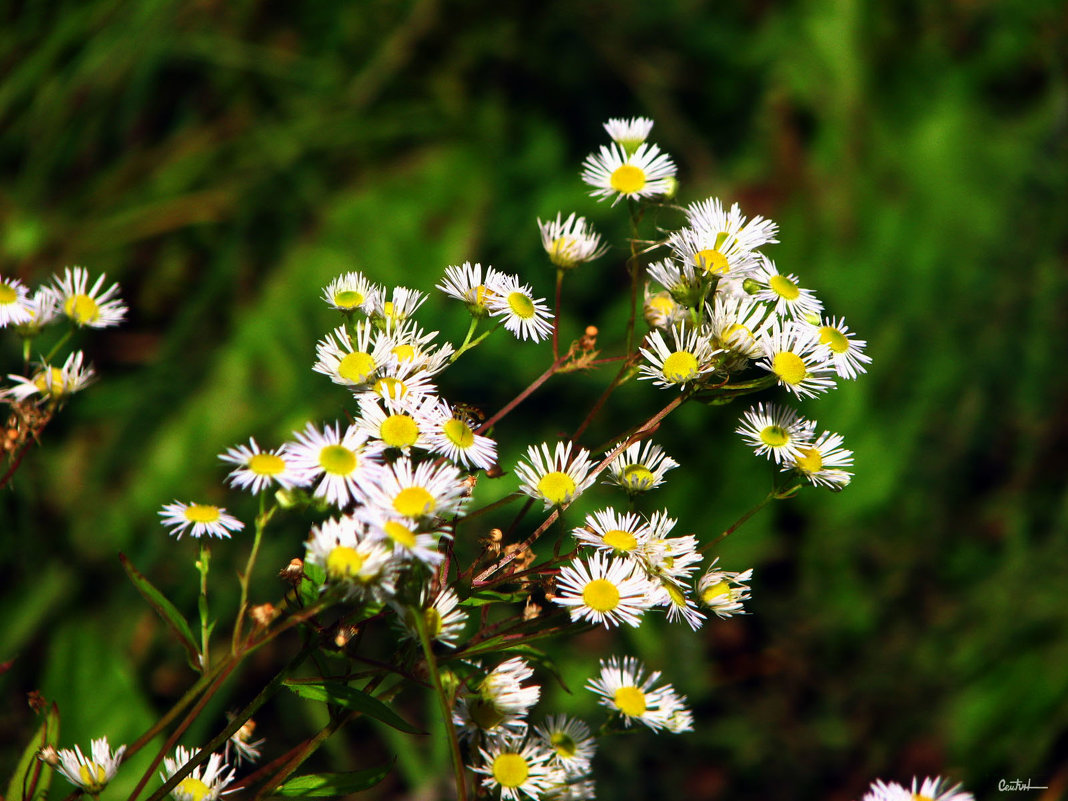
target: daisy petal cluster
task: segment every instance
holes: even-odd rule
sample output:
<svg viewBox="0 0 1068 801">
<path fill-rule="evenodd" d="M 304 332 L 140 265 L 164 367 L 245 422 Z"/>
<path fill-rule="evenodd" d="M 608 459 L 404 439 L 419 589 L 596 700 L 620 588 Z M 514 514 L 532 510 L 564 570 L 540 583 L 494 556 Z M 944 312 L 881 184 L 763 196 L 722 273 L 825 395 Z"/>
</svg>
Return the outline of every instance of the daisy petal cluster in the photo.
<svg viewBox="0 0 1068 801">
<path fill-rule="evenodd" d="M 685 698 L 678 694 L 670 684 L 657 685 L 660 675 L 660 671 L 654 671 L 646 675 L 646 668 L 634 657 L 619 658 L 614 656 L 600 662 L 600 671 L 597 677 L 589 680 L 586 687 L 598 695 L 600 704 L 619 716 L 626 728 L 637 722 L 655 731 L 664 730 L 674 733 L 688 730 L 688 712 L 685 705 Z"/>
<path fill-rule="evenodd" d="M 661 447 L 648 440 L 644 443 L 636 442 L 630 445 L 617 455 L 608 466 L 605 483 L 621 487 L 630 495 L 643 493 L 662 485 L 666 472 L 678 466 L 677 462 L 665 454 Z"/>
<path fill-rule="evenodd" d="M 703 575 L 698 583 L 697 593 L 702 605 L 722 619 L 744 613 L 743 602 L 750 598 L 750 589 L 746 583 L 752 579 L 752 568 L 741 573 L 717 570 L 718 556 Z"/>
<path fill-rule="evenodd" d="M 95 796 L 99 794 L 115 776 L 126 749 L 125 744 L 112 751 L 106 737 L 91 741 L 90 756 L 84 755 L 76 744 L 73 750 L 63 748 L 57 752 L 58 761 L 57 769 L 72 783 L 88 794 Z"/>
<path fill-rule="evenodd" d="M 159 513 L 163 525 L 171 529 L 170 533 L 181 539 L 182 535 L 187 532 L 194 538 L 205 536 L 221 538 L 229 538 L 232 532 L 243 530 L 244 525 L 241 521 L 226 512 L 223 508 L 213 505 L 176 501 L 165 505 Z"/>
<path fill-rule="evenodd" d="M 171 790 L 171 797 L 177 801 L 215 801 L 226 792 L 225 788 L 234 780 L 234 770 L 226 762 L 223 754 L 213 753 L 205 764 L 198 765 Z M 173 757 L 164 757 L 164 769 L 160 774 L 161 779 L 166 782 L 196 756 L 196 752 L 178 745 Z"/>
<path fill-rule="evenodd" d="M 941 777 L 927 777 L 921 782 L 914 776 L 910 789 L 895 782 L 884 782 L 880 779 L 873 782 L 867 793 L 863 797 L 862 801 L 974 801 L 974 797 L 970 792 L 963 790 L 961 783 L 953 784 Z"/>
<path fill-rule="evenodd" d="M 607 252 L 607 245 L 603 244 L 600 236 L 584 218 L 578 217 L 572 212 L 565 221 L 559 212 L 556 219 L 544 223 L 538 219 L 543 247 L 549 256 L 551 262 L 559 268 L 567 270 L 600 257 Z"/>
<path fill-rule="evenodd" d="M 595 479 L 590 475 L 592 466 L 587 449 L 579 448 L 572 454 L 572 442 L 558 442 L 552 452 L 547 443 L 528 447 L 525 459 L 516 465 L 515 471 L 521 482 L 520 491 L 537 500 L 543 501 L 545 509 L 568 504 L 589 487 Z"/>
<path fill-rule="evenodd" d="M 240 445 L 229 448 L 225 453 L 219 455 L 219 459 L 236 467 L 227 477 L 231 486 L 257 494 L 262 492 L 275 485 L 288 490 L 303 480 L 300 474 L 293 465 L 285 446 L 271 450 L 262 449 L 253 438 L 249 438 L 249 445 Z"/>
<path fill-rule="evenodd" d="M 654 144 L 644 142 L 630 152 L 624 147 L 617 145 L 601 146 L 598 152 L 587 157 L 583 165 L 582 180 L 591 187 L 590 195 L 600 198 L 613 198 L 613 205 L 621 199 L 642 199 L 672 194 L 676 169 L 674 162 Z"/>
<path fill-rule="evenodd" d="M 533 669 L 520 657 L 515 657 L 502 663 L 488 673 L 471 689 L 463 692 L 457 702 L 454 718 L 454 723 L 464 738 L 483 736 L 491 739 L 525 734 L 528 726 L 527 719 L 528 712 L 539 700 L 541 694 L 539 685 L 525 683 L 533 676 Z"/>
<path fill-rule="evenodd" d="M 95 372 L 92 367 L 84 364 L 84 355 L 82 351 L 76 351 L 69 356 L 60 368 L 41 363 L 38 370 L 28 378 L 12 373 L 8 377 L 13 383 L 12 387 L 0 391 L 0 399 L 7 398 L 22 401 L 38 396 L 38 402 L 50 401 L 56 403 L 64 401 L 71 395 L 81 390 L 93 380 Z"/>
</svg>

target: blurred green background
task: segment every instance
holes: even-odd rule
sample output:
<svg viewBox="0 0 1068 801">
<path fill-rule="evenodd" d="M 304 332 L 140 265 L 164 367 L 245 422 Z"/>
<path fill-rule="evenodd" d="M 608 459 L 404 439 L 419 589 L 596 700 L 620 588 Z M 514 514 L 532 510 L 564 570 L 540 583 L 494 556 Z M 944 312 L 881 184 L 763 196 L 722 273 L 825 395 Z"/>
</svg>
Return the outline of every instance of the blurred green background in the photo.
<svg viewBox="0 0 1068 801">
<path fill-rule="evenodd" d="M 359 267 L 374 280 L 429 290 L 447 265 L 471 259 L 518 274 L 549 296 L 553 278 L 541 251 L 534 219 L 577 210 L 620 243 L 625 211 L 589 199 L 577 175 L 582 158 L 605 140 L 600 124 L 612 115 L 654 117 L 654 139 L 678 161 L 684 202 L 714 195 L 779 221 L 781 243 L 766 250 L 869 342 L 870 374 L 803 408 L 856 451 L 856 481 L 841 495 L 812 491 L 757 515 L 721 549 L 727 569 L 755 568 L 750 616 L 708 625 L 699 635 L 655 624 L 617 636 L 588 635 L 554 649 L 575 694 L 546 689 L 554 707 L 598 717 L 581 685 L 607 650 L 639 654 L 691 697 L 698 731 L 678 737 L 639 734 L 606 742 L 595 767 L 601 799 L 858 799 L 871 779 L 947 773 L 987 800 L 1002 777 L 1051 786 L 1026 798 L 1060 799 L 1068 785 L 1068 552 L 1066 319 L 1068 234 L 1068 96 L 1064 4 L 1055 0 L 955 0 L 940 3 L 821 0 L 769 3 L 368 0 L 352 3 L 80 0 L 0 3 L 0 272 L 35 284 L 73 263 L 121 282 L 130 322 L 82 341 L 102 377 L 48 429 L 0 501 L 6 574 L 0 608 L 0 661 L 18 657 L 0 681 L 0 774 L 6 777 L 34 724 L 24 694 L 35 687 L 61 704 L 64 747 L 102 735 L 130 743 L 190 682 L 180 654 L 124 577 L 115 555 L 122 550 L 192 616 L 195 609 L 194 545 L 168 539 L 156 520 L 159 506 L 176 498 L 218 502 L 251 520 L 251 499 L 224 490 L 217 454 L 251 436 L 276 445 L 308 419 L 336 420 L 349 394 L 310 371 L 315 341 L 334 324 L 318 293 L 335 274 Z M 714 536 L 765 495 L 772 472 L 730 433 L 744 405 L 682 410 L 658 439 L 683 466 L 645 509 L 669 507 L 683 532 Z M 335 770 L 368 767 L 398 753 L 398 770 L 372 797 L 435 797 L 427 776 L 447 763 L 441 746 L 355 729 L 332 742 L 315 766 Z M 547 349 L 500 338 L 442 377 L 445 395 L 495 410 L 546 366 Z M 499 428 L 505 467 L 537 436 L 574 429 L 573 403 L 588 402 L 610 374 L 561 378 Z M 594 322 L 609 353 L 624 279 L 620 247 L 566 285 L 565 341 Z M 300 552 L 308 521 L 290 516 L 273 533 L 254 584 L 255 601 L 280 594 L 274 571 Z M 317 719 L 293 699 L 283 699 L 260 719 L 270 757 L 314 730 Z M 285 654 L 266 652 L 214 705 L 186 742 L 210 736 Z M 643 418 L 667 398 L 645 385 L 621 391 L 586 446 Z M 467 326 L 460 311 L 435 292 L 419 318 L 458 342 Z M 220 584 L 244 555 L 244 540 L 217 547 Z M 14 370 L 18 350 L 5 342 L 1 367 Z M 216 609 L 233 608 L 235 588 L 217 594 Z"/>
</svg>

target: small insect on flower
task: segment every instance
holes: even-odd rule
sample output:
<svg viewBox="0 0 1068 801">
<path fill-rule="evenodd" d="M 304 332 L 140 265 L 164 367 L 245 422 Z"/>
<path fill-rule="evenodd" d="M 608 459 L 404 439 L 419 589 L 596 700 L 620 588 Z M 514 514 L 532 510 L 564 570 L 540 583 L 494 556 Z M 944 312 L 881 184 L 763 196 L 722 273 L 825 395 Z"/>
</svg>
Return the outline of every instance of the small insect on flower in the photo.
<svg viewBox="0 0 1068 801">
<path fill-rule="evenodd" d="M 566 220 L 562 220 L 562 213 L 558 213 L 556 219 L 543 223 L 539 217 L 538 222 L 543 246 L 553 264 L 561 269 L 568 270 L 604 255 L 608 249 L 591 225 L 582 217 L 577 217 L 573 212 Z"/>
<path fill-rule="evenodd" d="M 214 801 L 227 792 L 225 788 L 234 780 L 234 770 L 227 764 L 223 755 L 213 752 L 206 763 L 193 768 L 171 791 L 171 797 L 177 801 Z M 163 781 L 167 781 L 197 755 L 195 751 L 178 745 L 173 757 L 164 757 L 164 770 L 159 774 Z"/>
<path fill-rule="evenodd" d="M 245 524 L 227 513 L 225 509 L 217 506 L 195 503 L 185 503 L 176 501 L 165 505 L 159 513 L 163 525 L 171 528 L 170 534 L 176 535 L 179 540 L 188 528 L 192 537 L 199 538 L 205 535 L 221 538 L 230 538 L 230 532 L 243 530 Z"/>
<path fill-rule="evenodd" d="M 429 440 L 431 451 L 443 455 L 456 464 L 465 467 L 475 467 L 488 470 L 496 463 L 497 453 L 496 443 L 492 438 L 475 433 L 485 415 L 474 407 L 457 404 L 450 409 L 447 403 L 441 402 L 431 416 L 432 424 Z"/>
<path fill-rule="evenodd" d="M 54 289 L 58 304 L 64 314 L 80 327 L 102 328 L 117 325 L 123 321 L 127 308 L 118 297 L 119 286 L 116 282 L 101 293 L 101 289 L 106 276 L 102 273 L 94 283 L 92 287 L 88 288 L 89 273 L 85 268 L 77 267 L 72 268 L 67 267 L 62 278 L 56 275 Z"/>
<path fill-rule="evenodd" d="M 91 741 L 91 758 L 84 755 L 76 744 L 73 751 L 69 749 L 61 749 L 56 756 L 58 760 L 57 769 L 71 782 L 92 796 L 98 795 L 114 777 L 122 760 L 126 746 L 122 745 L 112 752 L 105 737 Z"/>
<path fill-rule="evenodd" d="M 597 552 L 588 560 L 576 559 L 562 569 L 557 579 L 555 593 L 551 600 L 555 603 L 569 608 L 572 621 L 583 620 L 603 625 L 608 628 L 625 623 L 633 627 L 640 624 L 642 614 L 650 608 L 652 587 L 642 571 L 634 561 L 623 558 L 615 558 Z"/>
</svg>

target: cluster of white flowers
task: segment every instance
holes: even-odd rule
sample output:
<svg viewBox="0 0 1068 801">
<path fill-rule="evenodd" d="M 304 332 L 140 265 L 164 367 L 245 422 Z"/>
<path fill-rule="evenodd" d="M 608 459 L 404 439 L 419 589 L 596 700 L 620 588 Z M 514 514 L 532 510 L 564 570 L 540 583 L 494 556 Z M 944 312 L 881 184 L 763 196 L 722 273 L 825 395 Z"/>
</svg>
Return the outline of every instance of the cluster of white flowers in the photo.
<svg viewBox="0 0 1068 801">
<path fill-rule="evenodd" d="M 974 801 L 974 795 L 964 790 L 960 784 L 953 784 L 941 777 L 929 777 L 920 782 L 917 778 L 913 778 L 910 789 L 895 782 L 884 782 L 880 779 L 874 782 L 861 801 Z"/>
<path fill-rule="evenodd" d="M 73 328 L 105 328 L 121 324 L 128 310 L 119 296 L 118 283 L 104 288 L 106 275 L 100 274 L 90 287 L 90 273 L 83 267 L 67 267 L 62 275 L 54 275 L 51 283 L 39 286 L 32 294 L 21 280 L 0 275 L 0 328 L 13 328 L 26 344 L 27 361 L 32 341 L 48 326 L 66 319 Z M 60 403 L 89 384 L 95 375 L 93 368 L 86 364 L 83 351 L 70 352 L 61 365 L 53 359 L 54 354 L 41 358 L 28 375 L 8 374 L 13 385 L 0 389 L 0 401 L 21 402 L 36 397 L 37 402 Z"/>
</svg>

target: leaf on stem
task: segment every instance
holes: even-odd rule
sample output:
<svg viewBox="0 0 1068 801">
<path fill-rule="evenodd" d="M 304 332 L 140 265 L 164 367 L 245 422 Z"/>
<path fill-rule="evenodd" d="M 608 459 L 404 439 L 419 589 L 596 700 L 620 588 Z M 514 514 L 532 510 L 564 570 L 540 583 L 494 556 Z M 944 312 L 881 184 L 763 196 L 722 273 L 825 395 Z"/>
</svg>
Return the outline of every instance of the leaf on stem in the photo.
<svg viewBox="0 0 1068 801">
<path fill-rule="evenodd" d="M 140 593 L 150 605 L 170 627 L 187 653 L 190 665 L 196 670 L 200 670 L 200 653 L 190 626 L 175 606 L 136 569 L 125 555 L 120 553 L 119 557 L 126 572 Z"/>
<path fill-rule="evenodd" d="M 425 734 L 427 733 L 407 722 L 388 706 L 370 694 L 339 682 L 306 683 L 285 681 L 285 687 L 303 698 L 324 702 L 330 705 L 357 712 L 404 732 L 414 734 Z"/>
<path fill-rule="evenodd" d="M 4 797 L 10 801 L 35 801 L 46 798 L 54 771 L 52 767 L 38 760 L 37 756 L 41 749 L 47 746 L 55 748 L 58 743 L 59 725 L 59 715 L 58 706 L 53 702 L 45 715 L 45 719 L 26 746 L 8 783 Z"/>
<path fill-rule="evenodd" d="M 293 777 L 274 790 L 271 794 L 289 797 L 335 797 L 365 790 L 381 782 L 393 768 L 394 760 L 387 765 L 359 771 L 335 773 L 307 774 Z"/>
</svg>

